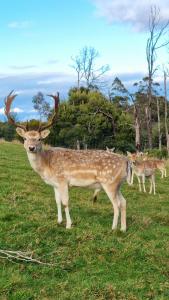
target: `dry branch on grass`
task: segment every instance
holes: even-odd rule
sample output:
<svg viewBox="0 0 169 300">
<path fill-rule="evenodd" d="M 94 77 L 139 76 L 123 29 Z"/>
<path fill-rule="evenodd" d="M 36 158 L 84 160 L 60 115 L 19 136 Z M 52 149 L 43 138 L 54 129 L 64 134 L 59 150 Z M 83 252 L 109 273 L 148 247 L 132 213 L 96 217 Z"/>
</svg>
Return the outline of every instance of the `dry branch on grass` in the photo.
<svg viewBox="0 0 169 300">
<path fill-rule="evenodd" d="M 4 250 L 0 249 L 0 258 L 5 259 L 6 259 L 13 262 L 16 261 L 22 261 L 34 263 L 44 265 L 50 266 L 54 266 L 56 264 L 44 262 L 38 259 L 33 258 L 33 251 L 32 253 L 28 252 L 14 251 L 8 250 Z"/>
</svg>

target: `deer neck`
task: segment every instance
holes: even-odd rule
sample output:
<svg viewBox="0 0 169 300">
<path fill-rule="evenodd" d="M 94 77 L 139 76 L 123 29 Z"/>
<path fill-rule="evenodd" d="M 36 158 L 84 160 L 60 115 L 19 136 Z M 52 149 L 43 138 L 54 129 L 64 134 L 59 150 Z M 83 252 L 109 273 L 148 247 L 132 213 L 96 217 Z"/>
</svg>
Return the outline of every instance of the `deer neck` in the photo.
<svg viewBox="0 0 169 300">
<path fill-rule="evenodd" d="M 43 172 L 43 166 L 42 159 L 43 161 L 42 154 L 43 151 L 37 153 L 33 153 L 27 152 L 27 155 L 31 166 L 34 170 L 36 172 L 40 174 Z"/>
</svg>

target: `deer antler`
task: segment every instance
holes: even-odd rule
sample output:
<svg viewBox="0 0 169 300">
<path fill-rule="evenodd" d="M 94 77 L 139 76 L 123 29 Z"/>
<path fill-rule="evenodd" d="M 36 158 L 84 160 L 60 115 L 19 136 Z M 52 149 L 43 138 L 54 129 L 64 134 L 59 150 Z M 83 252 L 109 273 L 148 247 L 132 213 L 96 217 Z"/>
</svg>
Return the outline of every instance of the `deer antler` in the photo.
<svg viewBox="0 0 169 300">
<path fill-rule="evenodd" d="M 52 97 L 54 100 L 54 113 L 52 117 L 50 122 L 47 124 L 43 126 L 40 125 L 39 128 L 39 132 L 43 131 L 43 130 L 48 128 L 50 127 L 55 123 L 57 116 L 59 104 L 59 92 L 57 92 L 57 95 L 53 95 L 51 94 L 46 96 Z"/>
<path fill-rule="evenodd" d="M 13 94 L 14 91 L 12 90 L 6 98 L 5 101 L 5 107 L 4 111 L 7 118 L 8 118 L 8 122 L 15 126 L 16 127 L 18 127 L 24 129 L 26 131 L 28 130 L 27 126 L 21 125 L 15 122 L 14 118 L 12 117 L 10 113 L 11 107 L 11 105 L 13 101 L 17 95 L 18 94 Z"/>
</svg>

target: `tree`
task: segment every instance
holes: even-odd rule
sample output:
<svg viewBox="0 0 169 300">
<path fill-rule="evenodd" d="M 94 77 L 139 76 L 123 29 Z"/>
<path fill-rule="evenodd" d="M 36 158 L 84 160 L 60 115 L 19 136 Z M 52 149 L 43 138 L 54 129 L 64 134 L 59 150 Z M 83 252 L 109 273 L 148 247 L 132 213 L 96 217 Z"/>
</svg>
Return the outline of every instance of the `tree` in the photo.
<svg viewBox="0 0 169 300">
<path fill-rule="evenodd" d="M 77 75 L 77 87 L 79 90 L 80 86 L 80 83 L 83 77 L 84 73 L 82 64 L 81 57 L 79 56 L 72 57 L 74 56 L 71 57 L 71 58 L 73 62 L 73 65 L 70 66 L 76 71 Z"/>
<path fill-rule="evenodd" d="M 42 120 L 44 118 L 48 118 L 50 111 L 50 106 L 48 102 L 46 102 L 44 96 L 42 92 L 38 92 L 33 98 L 32 100 L 34 109 L 39 112 L 40 120 Z"/>
<path fill-rule="evenodd" d="M 134 98 L 134 95 L 130 93 L 118 77 L 116 77 L 113 82 L 111 87 L 110 94 L 109 93 L 111 101 L 112 99 L 116 104 L 116 102 L 127 111 L 131 109 L 130 108 L 134 109 L 134 120 L 135 138 L 135 146 L 138 151 L 139 151 L 141 146 L 140 127 L 140 123 L 139 108 Z"/>
<path fill-rule="evenodd" d="M 163 71 L 164 79 L 164 93 L 165 109 L 165 128 L 166 140 L 168 155 L 169 153 L 169 137 L 168 126 L 167 121 L 168 117 L 167 96 L 167 74 L 165 70 Z"/>
<path fill-rule="evenodd" d="M 152 6 L 151 9 L 149 19 L 149 31 L 150 35 L 147 41 L 146 48 L 146 55 L 148 71 L 148 91 L 147 95 L 148 101 L 146 109 L 145 109 L 147 121 L 147 126 L 148 140 L 149 148 L 152 149 L 152 118 L 151 114 L 152 96 L 152 84 L 154 75 L 158 68 L 155 64 L 157 57 L 157 52 L 159 49 L 164 47 L 169 44 L 169 40 L 164 41 L 164 37 L 166 37 L 167 32 L 168 34 L 169 21 L 165 22 L 167 23 L 161 25 L 160 13 L 160 9 L 155 6 Z"/>
<path fill-rule="evenodd" d="M 149 89 L 149 77 L 144 77 L 143 79 L 138 82 L 134 83 L 134 86 L 137 87 L 137 91 L 135 93 L 137 107 L 139 107 L 140 120 L 142 117 L 142 128 L 143 126 L 144 121 L 146 125 L 146 131 L 148 139 L 148 147 L 149 145 L 149 133 L 148 135 L 149 129 L 149 114 L 147 98 L 148 93 Z M 157 117 L 158 126 L 159 146 L 160 149 L 161 147 L 161 137 L 162 139 L 161 132 L 160 113 L 160 108 L 159 104 L 160 100 L 160 97 L 158 97 L 158 89 L 160 85 L 158 82 L 154 82 L 152 78 L 151 89 L 151 116 L 152 120 L 156 119 Z"/>
<path fill-rule="evenodd" d="M 79 53 L 79 55 L 72 57 L 73 63 L 72 68 L 76 71 L 77 75 L 77 84 L 78 90 L 80 87 L 80 83 L 83 81 L 87 88 L 92 89 L 98 89 L 98 86 L 102 83 L 101 80 L 103 75 L 110 69 L 108 65 L 103 65 L 97 68 L 96 61 L 99 56 L 99 52 L 92 47 L 84 47 Z"/>
</svg>

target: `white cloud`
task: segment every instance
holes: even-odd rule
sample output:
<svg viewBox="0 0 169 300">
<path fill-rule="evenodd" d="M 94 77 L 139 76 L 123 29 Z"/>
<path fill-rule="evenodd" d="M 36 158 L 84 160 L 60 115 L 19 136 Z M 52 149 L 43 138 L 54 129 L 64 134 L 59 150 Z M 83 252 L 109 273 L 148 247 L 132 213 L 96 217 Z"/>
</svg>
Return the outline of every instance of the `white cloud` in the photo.
<svg viewBox="0 0 169 300">
<path fill-rule="evenodd" d="M 168 21 L 169 19 L 169 4 L 168 0 L 134 0 L 136 1 L 130 0 L 92 0 L 96 7 L 96 12 L 97 16 L 106 18 L 108 22 L 113 23 L 125 23 L 131 25 L 133 29 L 138 31 L 145 30 L 148 28 L 148 22 L 150 11 L 151 6 L 155 6 L 159 8 L 160 10 L 160 14 L 161 22 L 163 23 Z"/>
<path fill-rule="evenodd" d="M 9 23 L 8 22 L 8 27 L 14 29 L 24 29 L 28 28 L 32 26 L 32 22 L 30 21 L 14 21 Z"/>
<path fill-rule="evenodd" d="M 58 64 L 59 60 L 55 59 L 51 59 L 46 62 L 46 63 L 50 65 L 57 64 Z"/>
<path fill-rule="evenodd" d="M 64 74 L 59 74 L 59 72 L 57 76 L 53 76 L 46 79 L 44 79 L 37 81 L 37 84 L 40 85 L 49 85 L 57 83 L 57 84 L 65 82 L 70 82 L 75 79 L 74 75 Z"/>
<path fill-rule="evenodd" d="M 17 107 L 12 109 L 11 108 L 11 112 L 16 113 L 22 113 L 25 111 Z M 4 108 L 0 108 L 0 115 L 4 115 Z"/>
<path fill-rule="evenodd" d="M 16 65 L 13 65 L 9 67 L 14 70 L 26 70 L 38 67 L 35 65 L 24 65 L 20 66 Z"/>
</svg>

